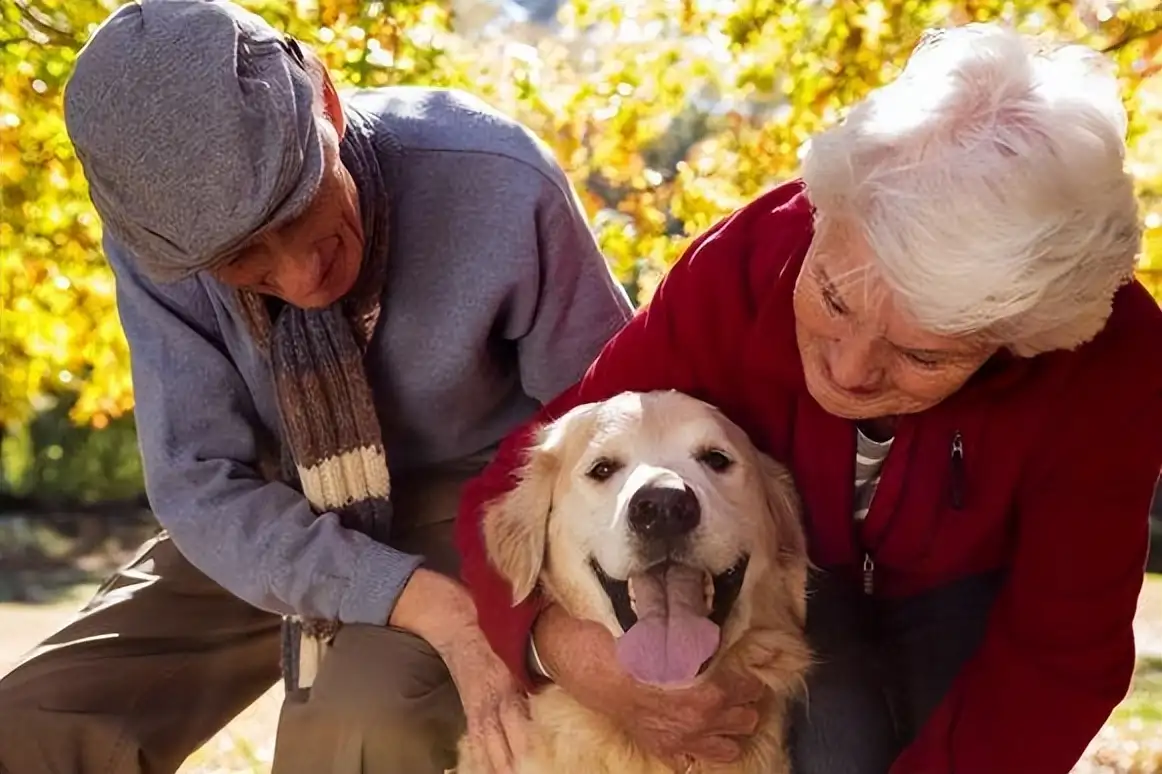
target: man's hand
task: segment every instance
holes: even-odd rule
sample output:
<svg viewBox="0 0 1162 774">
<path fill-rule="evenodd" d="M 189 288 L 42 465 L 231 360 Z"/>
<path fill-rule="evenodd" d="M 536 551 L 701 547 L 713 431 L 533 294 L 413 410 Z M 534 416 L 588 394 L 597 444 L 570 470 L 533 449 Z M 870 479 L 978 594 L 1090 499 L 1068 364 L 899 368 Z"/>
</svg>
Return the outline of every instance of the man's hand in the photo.
<svg viewBox="0 0 1162 774">
<path fill-rule="evenodd" d="M 596 624 L 573 619 L 557 607 L 549 607 L 538 619 L 535 634 L 537 651 L 552 679 L 579 702 L 595 711 L 614 717 L 642 748 L 668 762 L 679 772 L 684 755 L 716 763 L 733 763 L 741 755 L 740 740 L 753 734 L 759 717 L 755 705 L 763 690 L 761 683 L 749 676 L 717 675 L 691 688 L 664 690 L 637 682 L 617 666 L 613 639 L 607 630 Z"/>
<path fill-rule="evenodd" d="M 510 774 L 517 770 L 516 765 L 525 755 L 528 743 L 527 728 L 529 721 L 527 698 L 507 668 L 489 647 L 482 634 L 477 631 L 473 636 L 479 640 L 466 639 L 453 646 L 446 659 L 458 689 L 467 719 L 467 743 L 470 748 L 470 758 L 485 772 L 496 774 Z"/>
<path fill-rule="evenodd" d="M 452 578 L 421 568 L 411 577 L 392 612 L 389 624 L 421 636 L 439 653 L 448 667 L 460 695 L 467 722 L 467 743 L 471 749 L 471 757 L 486 774 L 513 774 L 526 748 L 528 723 L 527 698 L 506 667 L 491 649 L 477 624 L 474 604 L 465 589 Z"/>
</svg>

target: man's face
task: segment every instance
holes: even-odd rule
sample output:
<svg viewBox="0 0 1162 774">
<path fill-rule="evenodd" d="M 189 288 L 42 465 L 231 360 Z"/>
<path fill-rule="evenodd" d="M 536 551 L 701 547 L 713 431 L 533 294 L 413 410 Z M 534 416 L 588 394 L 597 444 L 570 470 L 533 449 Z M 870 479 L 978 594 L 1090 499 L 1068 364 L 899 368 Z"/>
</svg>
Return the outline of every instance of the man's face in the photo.
<svg viewBox="0 0 1162 774">
<path fill-rule="evenodd" d="M 324 150 L 324 173 L 318 192 L 306 210 L 293 220 L 277 229 L 261 235 L 227 258 L 225 262 L 211 271 L 212 276 L 227 285 L 277 297 L 292 305 L 302 308 L 321 308 L 331 305 L 351 289 L 359 275 L 362 262 L 364 240 L 356 187 L 353 179 L 339 159 L 339 139 L 343 126 L 341 122 L 323 116 L 319 121 Z M 328 115 L 342 115 L 337 105 Z"/>
<path fill-rule="evenodd" d="M 833 415 L 859 420 L 874 419 L 924 411 L 958 390 L 995 351 L 996 347 L 972 339 L 952 337 L 925 331 L 895 303 L 887 286 L 871 272 L 872 256 L 864 240 L 851 230 L 837 230 L 820 235 L 799 275 L 794 294 L 797 339 L 809 392 L 823 408 Z"/>
</svg>

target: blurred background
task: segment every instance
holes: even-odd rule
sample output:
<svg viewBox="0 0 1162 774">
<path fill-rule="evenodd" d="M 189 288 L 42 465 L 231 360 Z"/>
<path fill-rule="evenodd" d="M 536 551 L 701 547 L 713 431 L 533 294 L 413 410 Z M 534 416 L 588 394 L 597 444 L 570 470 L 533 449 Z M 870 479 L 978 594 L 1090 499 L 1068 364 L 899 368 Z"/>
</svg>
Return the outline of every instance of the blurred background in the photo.
<svg viewBox="0 0 1162 774">
<path fill-rule="evenodd" d="M 635 301 L 642 302 L 691 237 L 759 192 L 794 174 L 804 142 L 816 131 L 842 118 L 846 106 L 896 74 L 925 27 L 999 19 L 1047 37 L 1085 42 L 1107 52 L 1119 71 L 1130 122 L 1128 166 L 1136 177 L 1146 231 L 1139 277 L 1162 300 L 1162 0 L 799 0 L 369 0 L 244 0 L 240 3 L 317 49 L 347 87 L 418 84 L 464 88 L 526 123 L 550 145 L 581 195 L 608 261 Z M 26 649 L 65 620 L 94 582 L 155 526 L 144 497 L 136 443 L 128 353 L 116 312 L 114 285 L 100 251 L 100 229 L 64 130 L 60 100 L 77 52 L 97 24 L 118 4 L 112 0 L 2 0 L 0 12 L 0 674 Z M 1077 772 L 1162 773 L 1162 576 L 1148 576 L 1138 627 L 1141 664 L 1133 692 L 1092 746 Z M 205 748 L 183 771 L 266 771 L 278 697 L 272 693 Z M 1162 502 L 1155 501 L 1153 572 L 1162 572 Z"/>
</svg>

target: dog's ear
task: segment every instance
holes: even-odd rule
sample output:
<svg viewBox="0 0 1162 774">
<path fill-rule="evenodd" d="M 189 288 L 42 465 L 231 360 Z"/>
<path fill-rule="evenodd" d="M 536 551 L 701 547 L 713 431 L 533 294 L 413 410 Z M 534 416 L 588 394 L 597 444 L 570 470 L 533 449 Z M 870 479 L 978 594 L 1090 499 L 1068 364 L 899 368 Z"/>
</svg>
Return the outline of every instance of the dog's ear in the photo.
<svg viewBox="0 0 1162 774">
<path fill-rule="evenodd" d="M 500 573 L 511 585 L 514 605 L 520 603 L 531 593 L 536 584 L 543 562 L 549 513 L 551 509 L 553 483 L 558 469 L 555 456 L 537 444 L 530 449 L 527 463 L 518 473 L 518 483 L 515 488 L 488 506 L 483 519 L 484 542 L 489 558 Z"/>
<path fill-rule="evenodd" d="M 759 453 L 760 469 L 769 513 L 775 528 L 779 557 L 779 569 L 784 575 L 789 595 L 794 602 L 794 612 L 800 623 L 804 623 L 806 619 L 806 592 L 807 576 L 810 565 L 808 557 L 805 530 L 802 522 L 801 505 L 793 479 L 788 469 L 765 454 Z"/>
<path fill-rule="evenodd" d="M 540 429 L 527 452 L 527 462 L 517 473 L 516 487 L 487 506 L 483 520 L 483 537 L 488 556 L 499 572 L 511 585 L 514 604 L 518 604 L 531 594 L 537 583 L 545 558 L 548 523 L 552 505 L 554 487 L 559 474 L 566 441 L 586 406 L 580 406 Z"/>
</svg>

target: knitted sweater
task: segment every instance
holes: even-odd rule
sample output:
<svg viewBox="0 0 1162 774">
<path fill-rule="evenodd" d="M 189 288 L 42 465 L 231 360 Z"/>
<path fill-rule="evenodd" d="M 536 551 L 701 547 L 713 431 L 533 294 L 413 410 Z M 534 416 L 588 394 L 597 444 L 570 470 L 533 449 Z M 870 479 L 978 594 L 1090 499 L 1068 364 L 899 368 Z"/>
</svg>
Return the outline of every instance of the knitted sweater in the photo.
<svg viewBox="0 0 1162 774">
<path fill-rule="evenodd" d="M 467 95 L 452 91 L 400 87 L 356 92 L 349 102 L 376 119 L 403 152 L 381 161 L 392 208 L 383 309 L 365 363 L 383 429 L 393 485 L 397 522 L 421 523 L 453 518 L 456 500 L 418 492 L 445 472 L 467 475 L 479 468 L 499 441 L 540 406 L 577 380 L 604 343 L 630 316 L 630 303 L 607 269 L 569 184 L 548 150 L 522 127 Z M 277 438 L 279 423 L 269 364 L 249 335 L 232 291 L 204 274 L 173 284 L 153 284 L 135 271 L 126 251 L 106 238 L 106 253 L 116 276 L 120 317 L 131 349 L 137 424 L 149 498 L 157 518 L 189 561 L 235 595 L 269 612 L 383 625 L 407 579 L 422 560 L 344 528 L 329 514 L 317 519 L 299 492 L 260 475 L 265 439 Z M 432 503 L 444 513 L 409 513 L 404 502 Z"/>
</svg>

